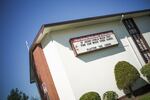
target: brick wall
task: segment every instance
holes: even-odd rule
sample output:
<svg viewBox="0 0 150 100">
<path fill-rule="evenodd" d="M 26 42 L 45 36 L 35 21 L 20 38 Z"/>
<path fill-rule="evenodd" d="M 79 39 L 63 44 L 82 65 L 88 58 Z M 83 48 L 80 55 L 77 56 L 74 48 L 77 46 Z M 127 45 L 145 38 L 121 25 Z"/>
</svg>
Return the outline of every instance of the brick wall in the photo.
<svg viewBox="0 0 150 100">
<path fill-rule="evenodd" d="M 50 99 L 51 100 L 59 100 L 59 98 L 54 84 L 50 71 L 48 67 L 48 65 L 46 61 L 46 59 L 44 55 L 43 51 L 41 47 L 41 45 L 37 45 L 33 52 L 34 64 L 35 62 L 35 68 L 34 68 L 36 72 L 38 80 L 37 83 L 38 81 L 38 86 L 41 86 L 38 88 L 41 88 L 43 92 L 45 91 L 46 94 L 46 90 L 48 95 Z M 42 97 L 43 100 L 46 100 L 46 97 Z M 45 88 L 44 90 L 43 88 L 44 85 Z M 42 94 L 41 96 L 43 96 Z M 40 81 L 42 82 L 39 82 Z"/>
</svg>

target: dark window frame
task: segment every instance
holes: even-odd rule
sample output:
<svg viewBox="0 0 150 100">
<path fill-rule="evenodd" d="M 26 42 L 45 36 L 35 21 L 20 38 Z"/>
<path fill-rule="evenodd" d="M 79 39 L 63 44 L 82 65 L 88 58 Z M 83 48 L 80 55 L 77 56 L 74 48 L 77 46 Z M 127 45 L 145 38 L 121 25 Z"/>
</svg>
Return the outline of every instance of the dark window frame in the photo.
<svg viewBox="0 0 150 100">
<path fill-rule="evenodd" d="M 145 62 L 146 63 L 148 63 L 150 60 L 150 47 L 148 45 L 146 41 L 142 35 L 139 29 L 133 19 L 134 18 L 126 18 L 128 19 L 124 19 L 123 22 L 123 23 L 128 31 L 133 40 L 136 45 L 136 46 L 138 49 L 141 55 Z"/>
</svg>

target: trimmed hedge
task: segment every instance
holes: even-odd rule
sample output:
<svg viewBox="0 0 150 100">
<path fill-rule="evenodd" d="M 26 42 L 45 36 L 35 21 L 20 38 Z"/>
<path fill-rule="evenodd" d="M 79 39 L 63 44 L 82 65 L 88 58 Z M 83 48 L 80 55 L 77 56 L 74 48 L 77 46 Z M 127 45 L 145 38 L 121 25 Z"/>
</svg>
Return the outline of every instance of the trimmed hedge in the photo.
<svg viewBox="0 0 150 100">
<path fill-rule="evenodd" d="M 88 92 L 84 94 L 80 97 L 80 100 L 101 100 L 101 99 L 100 95 L 96 92 Z"/>
<path fill-rule="evenodd" d="M 112 91 L 108 91 L 104 93 L 103 96 L 103 100 L 117 100 L 118 96 L 118 94 L 116 92 Z"/>
<path fill-rule="evenodd" d="M 129 88 L 139 77 L 140 79 L 140 74 L 139 73 L 135 67 L 129 63 L 125 61 L 121 61 L 117 63 L 114 70 L 116 82 L 118 88 L 120 89 Z"/>
<path fill-rule="evenodd" d="M 140 70 L 144 77 L 145 76 L 146 77 L 149 82 L 150 82 L 150 62 L 148 63 L 141 68 Z"/>
</svg>

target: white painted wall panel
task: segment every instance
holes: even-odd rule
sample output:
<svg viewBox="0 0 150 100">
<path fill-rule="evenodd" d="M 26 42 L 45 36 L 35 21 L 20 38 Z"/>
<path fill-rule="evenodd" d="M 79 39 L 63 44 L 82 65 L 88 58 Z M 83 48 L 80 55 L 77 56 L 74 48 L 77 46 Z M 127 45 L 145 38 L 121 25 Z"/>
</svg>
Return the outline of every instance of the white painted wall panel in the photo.
<svg viewBox="0 0 150 100">
<path fill-rule="evenodd" d="M 42 42 L 42 47 L 45 49 L 43 49 L 47 62 L 49 66 L 50 71 L 52 75 L 55 86 L 59 96 L 60 100 L 75 100 L 75 96 L 74 95 L 71 86 L 70 88 L 70 84 L 68 80 L 68 79 L 64 70 L 64 67 L 60 58 L 59 57 L 56 47 L 55 40 L 54 42 L 50 36 L 46 36 L 46 38 L 44 38 Z M 46 44 L 46 48 L 45 46 Z"/>
</svg>

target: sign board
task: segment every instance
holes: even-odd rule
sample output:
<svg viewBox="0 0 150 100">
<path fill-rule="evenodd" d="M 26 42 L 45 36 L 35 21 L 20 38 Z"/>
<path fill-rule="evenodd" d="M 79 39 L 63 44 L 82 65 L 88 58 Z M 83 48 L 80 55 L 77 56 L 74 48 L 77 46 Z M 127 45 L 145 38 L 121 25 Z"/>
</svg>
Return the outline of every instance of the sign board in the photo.
<svg viewBox="0 0 150 100">
<path fill-rule="evenodd" d="M 98 50 L 109 47 L 113 46 L 118 44 L 118 42 L 116 38 L 114 33 L 112 32 L 114 31 L 108 31 L 106 32 L 102 32 L 88 35 L 84 36 L 77 37 L 70 39 L 70 43 L 73 50 L 76 56 L 78 56 L 78 55 L 93 51 Z"/>
</svg>

